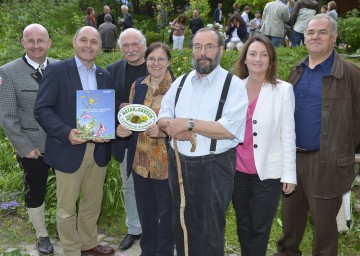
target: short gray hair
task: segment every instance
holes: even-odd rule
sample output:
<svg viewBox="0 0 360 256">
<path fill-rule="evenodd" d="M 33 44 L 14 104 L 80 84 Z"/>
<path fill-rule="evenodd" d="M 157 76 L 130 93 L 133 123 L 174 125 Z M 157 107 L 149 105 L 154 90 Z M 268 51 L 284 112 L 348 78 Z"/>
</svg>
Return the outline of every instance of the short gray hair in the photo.
<svg viewBox="0 0 360 256">
<path fill-rule="evenodd" d="M 123 37 L 127 35 L 125 34 L 133 33 L 137 36 L 140 41 L 140 42 L 143 46 L 144 50 L 145 53 L 147 47 L 146 40 L 145 36 L 143 34 L 140 30 L 133 28 L 128 28 L 120 34 L 118 41 L 118 43 L 121 49 L 122 43 L 121 45 L 122 39 Z"/>
<path fill-rule="evenodd" d="M 111 22 L 112 20 L 112 16 L 110 14 L 106 14 L 104 17 L 104 20 L 107 22 Z"/>
<path fill-rule="evenodd" d="M 121 8 L 121 10 L 125 9 L 123 10 L 128 10 L 128 6 L 126 5 L 122 5 Z"/>
<path fill-rule="evenodd" d="M 336 32 L 337 34 L 337 22 L 331 17 L 325 14 L 318 14 L 314 16 L 307 22 L 305 29 L 305 36 L 306 34 L 308 29 L 308 25 L 310 21 L 317 19 L 327 19 L 330 24 L 330 32 L 333 36 Z"/>
</svg>

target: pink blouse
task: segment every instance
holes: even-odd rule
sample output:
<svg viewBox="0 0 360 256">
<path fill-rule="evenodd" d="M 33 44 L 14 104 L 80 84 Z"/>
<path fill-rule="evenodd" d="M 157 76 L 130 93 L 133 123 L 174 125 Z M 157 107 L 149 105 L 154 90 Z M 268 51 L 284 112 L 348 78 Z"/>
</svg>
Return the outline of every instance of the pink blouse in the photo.
<svg viewBox="0 0 360 256">
<path fill-rule="evenodd" d="M 253 144 L 253 137 L 252 118 L 256 105 L 258 97 L 256 97 L 251 103 L 248 107 L 246 119 L 246 125 L 244 139 L 244 143 L 238 145 L 236 151 L 237 151 L 236 170 L 247 174 L 257 174 L 257 172 L 254 159 Z"/>
</svg>

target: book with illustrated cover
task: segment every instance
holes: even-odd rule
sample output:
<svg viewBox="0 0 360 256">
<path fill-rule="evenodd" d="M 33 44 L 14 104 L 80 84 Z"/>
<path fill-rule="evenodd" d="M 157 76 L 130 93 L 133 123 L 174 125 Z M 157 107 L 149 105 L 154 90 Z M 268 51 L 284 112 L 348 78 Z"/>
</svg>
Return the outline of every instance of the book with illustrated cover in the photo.
<svg viewBox="0 0 360 256">
<path fill-rule="evenodd" d="M 115 139 L 115 91 L 112 89 L 104 89 L 102 90 L 77 90 L 76 94 L 76 107 L 77 129 L 83 132 L 79 136 L 80 138 L 88 140 L 97 139 Z"/>
</svg>

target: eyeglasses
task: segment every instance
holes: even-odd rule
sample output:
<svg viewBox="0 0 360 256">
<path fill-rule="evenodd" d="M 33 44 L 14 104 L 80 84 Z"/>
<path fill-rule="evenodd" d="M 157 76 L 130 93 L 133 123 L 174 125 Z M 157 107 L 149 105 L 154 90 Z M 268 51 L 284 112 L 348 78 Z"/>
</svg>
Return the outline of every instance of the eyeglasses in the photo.
<svg viewBox="0 0 360 256">
<path fill-rule="evenodd" d="M 131 48 L 129 47 L 135 48 L 133 49 L 137 48 L 135 49 L 139 48 L 140 44 L 141 43 L 132 43 L 128 44 L 123 44 L 122 43 L 121 48 L 127 50 Z"/>
<path fill-rule="evenodd" d="M 148 64 L 153 64 L 157 61 L 158 63 L 162 65 L 166 63 L 168 60 L 168 58 L 164 58 L 160 57 L 158 58 L 150 57 L 146 59 L 146 60 Z"/>
<path fill-rule="evenodd" d="M 218 47 L 220 46 L 216 46 L 212 44 L 200 45 L 201 44 L 196 44 L 192 46 L 193 50 L 193 51 L 198 52 L 200 52 L 204 47 L 205 52 L 212 52 Z"/>
<path fill-rule="evenodd" d="M 40 39 L 36 41 L 32 39 L 28 39 L 24 41 L 26 42 L 26 44 L 33 46 L 36 44 L 39 45 L 44 46 L 48 41 L 49 40 L 44 40 Z"/>
</svg>

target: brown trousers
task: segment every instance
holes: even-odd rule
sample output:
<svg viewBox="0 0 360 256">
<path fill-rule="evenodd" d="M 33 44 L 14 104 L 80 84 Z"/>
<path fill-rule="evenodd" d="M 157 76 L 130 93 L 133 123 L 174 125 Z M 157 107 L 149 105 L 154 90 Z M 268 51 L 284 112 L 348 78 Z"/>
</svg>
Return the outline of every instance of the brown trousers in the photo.
<svg viewBox="0 0 360 256">
<path fill-rule="evenodd" d="M 95 144 L 88 142 L 83 161 L 79 169 L 73 173 L 66 173 L 56 170 L 57 200 L 57 228 L 65 256 L 79 256 L 82 250 L 88 250 L 98 245 L 98 238 L 97 223 L 101 210 L 101 206 L 103 195 L 103 187 L 106 174 L 106 167 L 100 167 L 96 164 L 93 156 L 94 152 Z M 77 208 L 77 202 L 79 198 L 79 203 Z"/>
<path fill-rule="evenodd" d="M 331 199 L 322 199 L 314 197 L 314 189 L 317 185 L 314 181 L 314 170 L 318 169 L 319 165 L 319 152 L 314 153 L 297 153 L 297 183 L 296 190 L 290 195 L 282 197 L 282 214 L 283 236 L 278 243 L 278 255 L 285 256 L 297 256 L 302 255 L 299 247 L 302 240 L 307 223 L 308 217 L 308 212 L 310 212 L 314 229 L 312 248 L 312 256 L 336 256 L 338 253 L 338 232 L 336 220 L 337 215 L 341 206 L 342 200 L 341 196 Z"/>
</svg>

